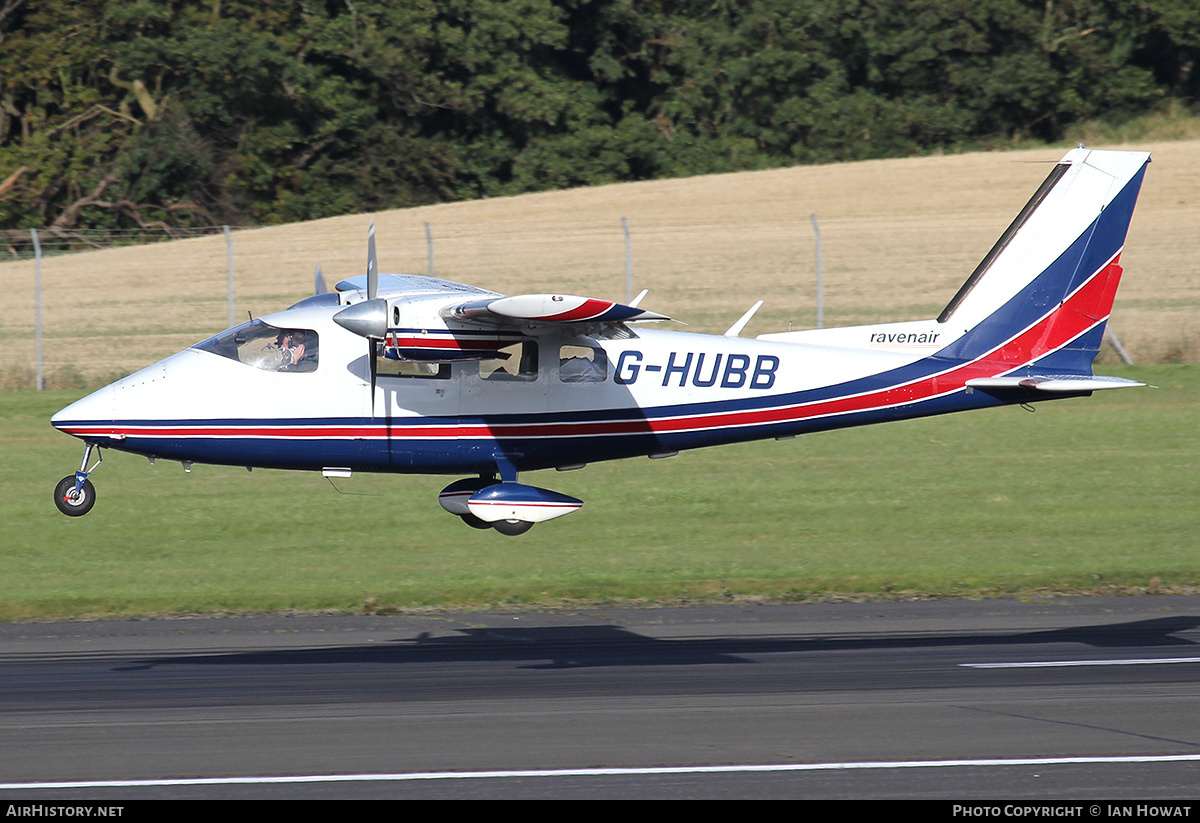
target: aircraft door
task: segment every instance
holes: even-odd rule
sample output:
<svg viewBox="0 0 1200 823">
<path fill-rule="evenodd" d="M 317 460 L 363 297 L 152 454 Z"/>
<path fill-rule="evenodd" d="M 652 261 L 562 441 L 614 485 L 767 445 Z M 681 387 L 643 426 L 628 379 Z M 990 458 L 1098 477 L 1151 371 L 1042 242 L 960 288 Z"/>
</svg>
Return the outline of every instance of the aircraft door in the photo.
<svg viewBox="0 0 1200 823">
<path fill-rule="evenodd" d="M 389 307 L 388 339 L 378 346 L 374 362 L 376 387 L 374 397 L 375 414 L 385 427 L 389 469 L 400 471 L 423 470 L 431 467 L 430 460 L 436 462 L 442 452 L 447 438 L 453 439 L 458 387 L 455 367 L 451 363 L 399 358 L 413 355 L 403 348 L 425 337 L 436 340 L 439 336 L 418 326 L 427 315 L 407 300 L 399 300 Z"/>
<path fill-rule="evenodd" d="M 459 403 L 460 431 L 460 447 L 468 458 L 485 464 L 494 458 L 497 447 L 509 457 L 517 457 L 512 452 L 524 452 L 531 446 L 516 439 L 504 438 L 498 441 L 485 437 L 490 432 L 504 433 L 491 424 L 531 422 L 541 417 L 548 409 L 547 392 L 552 374 L 546 361 L 552 348 L 537 338 L 529 337 L 500 349 L 497 357 L 456 364 L 456 369 L 461 371 Z"/>
<path fill-rule="evenodd" d="M 432 456 L 444 451 L 442 443 L 446 437 L 452 437 L 458 408 L 458 380 L 454 372 L 456 367 L 449 363 L 434 363 L 392 360 L 381 353 L 376 360 L 376 414 L 386 427 L 390 465 L 395 470 L 420 469 Z"/>
</svg>

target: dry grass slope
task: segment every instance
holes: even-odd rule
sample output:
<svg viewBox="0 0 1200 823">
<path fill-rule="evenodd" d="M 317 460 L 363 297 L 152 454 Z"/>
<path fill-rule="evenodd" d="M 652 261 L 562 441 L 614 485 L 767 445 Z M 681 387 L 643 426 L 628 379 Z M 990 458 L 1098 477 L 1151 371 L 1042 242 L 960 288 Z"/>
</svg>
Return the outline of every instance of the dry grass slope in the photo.
<svg viewBox="0 0 1200 823">
<path fill-rule="evenodd" d="M 1039 184 L 1064 148 L 886 160 L 636 183 L 392 211 L 375 214 L 382 271 L 426 273 L 425 222 L 435 237 L 435 274 L 504 292 L 555 291 L 621 299 L 625 296 L 625 250 L 620 220 L 626 217 L 632 234 L 634 290 L 651 289 L 644 305 L 686 321 L 692 330 L 721 332 L 758 298 L 767 302 L 745 334 L 812 327 L 815 322 L 815 244 L 810 215 L 818 215 L 823 236 L 826 326 L 924 318 L 938 312 Z M 43 263 L 45 362 L 50 384 L 93 383 L 134 370 L 219 331 L 227 322 L 225 238 L 215 236 L 144 247 L 114 249 L 46 259 Z M 1198 358 L 1200 348 L 1200 140 L 1131 146 L 1154 155 L 1123 259 L 1126 273 L 1111 325 L 1138 362 Z M 234 233 L 237 317 L 275 312 L 310 293 L 314 264 L 321 263 L 328 283 L 364 271 L 367 214 Z M 34 263 L 1 263 L 0 378 L 6 388 L 28 381 L 34 367 Z"/>
</svg>

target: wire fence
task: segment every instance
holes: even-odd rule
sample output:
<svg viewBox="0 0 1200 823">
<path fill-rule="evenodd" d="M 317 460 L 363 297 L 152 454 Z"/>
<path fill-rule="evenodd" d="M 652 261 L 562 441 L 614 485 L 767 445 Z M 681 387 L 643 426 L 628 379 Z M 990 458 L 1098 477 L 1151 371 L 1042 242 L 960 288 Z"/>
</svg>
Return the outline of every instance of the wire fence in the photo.
<svg viewBox="0 0 1200 823">
<path fill-rule="evenodd" d="M 771 331 L 914 320 L 937 315 L 1014 213 L 1002 202 L 990 214 L 963 208 L 980 200 L 974 191 L 930 214 L 926 204 L 877 197 L 832 204 L 828 215 L 794 209 L 796 197 L 753 192 L 737 203 L 711 197 L 698 209 L 688 194 L 666 203 L 672 183 L 634 190 L 645 202 L 620 201 L 622 210 L 531 197 L 532 209 L 505 199 L 375 214 L 381 271 L 434 275 L 509 294 L 552 291 L 627 301 L 642 288 L 651 292 L 639 305 L 686 321 L 686 330 L 721 334 L 757 300 L 765 300 L 745 336 Z M 212 226 L 170 231 L 6 232 L 0 261 L 0 390 L 89 387 L 119 378 L 247 318 L 277 311 L 313 293 L 318 263 L 329 286 L 365 271 L 367 216 L 354 215 L 304 224 L 246 228 Z M 1139 363 L 1200 361 L 1200 238 L 1186 214 L 1138 215 L 1122 260 L 1126 271 L 1111 324 L 1130 359 Z M 1114 346 L 1101 356 L 1121 360 Z"/>
<path fill-rule="evenodd" d="M 3 242 L 3 260 L 33 260 L 39 253 L 35 246 L 40 244 L 40 254 L 45 257 L 124 246 L 145 245 L 155 243 L 224 233 L 228 226 L 204 226 L 181 228 L 162 225 L 125 229 L 91 229 L 65 230 L 52 228 L 36 230 L 0 230 L 0 238 Z M 33 240 L 33 231 L 37 233 L 37 245 Z"/>
<path fill-rule="evenodd" d="M 88 387 L 127 373 L 254 315 L 269 313 L 365 270 L 365 218 L 338 218 L 347 229 L 328 224 L 247 229 L 218 226 L 167 234 L 96 230 L 71 236 L 40 230 L 5 234 L 9 262 L 0 262 L 0 287 L 13 298 L 0 311 L 0 390 Z M 708 315 L 724 313 L 726 300 L 713 292 L 711 281 L 728 281 L 724 275 L 746 251 L 741 245 L 715 250 L 713 239 L 729 232 L 728 226 L 663 217 L 642 226 L 623 218 L 600 220 L 560 215 L 539 219 L 494 218 L 485 224 L 451 219 L 394 224 L 382 218 L 380 260 L 382 271 L 425 274 L 471 283 L 507 293 L 553 290 L 630 301 L 638 288 L 655 286 L 658 300 L 679 301 L 683 280 L 699 286 L 690 299 L 689 322 L 697 322 L 697 295 L 706 297 Z M 759 264 L 759 279 L 788 268 L 812 254 L 810 241 L 803 252 L 796 250 L 796 232 L 813 232 L 807 219 L 754 227 L 755 245 L 782 251 L 787 260 Z M 710 252 L 693 257 L 697 236 L 705 237 Z"/>
</svg>

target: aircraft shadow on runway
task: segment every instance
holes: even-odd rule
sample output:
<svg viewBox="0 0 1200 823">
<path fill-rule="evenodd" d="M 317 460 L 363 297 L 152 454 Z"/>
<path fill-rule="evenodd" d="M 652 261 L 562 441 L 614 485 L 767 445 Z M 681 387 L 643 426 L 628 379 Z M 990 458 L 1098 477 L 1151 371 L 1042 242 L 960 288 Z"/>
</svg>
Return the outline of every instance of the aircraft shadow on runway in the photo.
<svg viewBox="0 0 1200 823">
<path fill-rule="evenodd" d="M 391 664 L 475 662 L 512 662 L 531 669 L 653 665 L 697 665 L 753 663 L 746 655 L 879 650 L 932 649 L 944 647 L 1032 647 L 1050 644 L 1080 645 L 1110 650 L 1197 646 L 1197 641 L 1175 635 L 1200 627 L 1200 617 L 1176 616 L 1129 622 L 1016 633 L 892 633 L 796 636 L 759 636 L 671 639 L 650 637 L 618 626 L 596 625 L 514 628 L 467 628 L 452 636 L 435 636 L 426 632 L 390 643 L 327 648 L 264 650 L 218 654 L 202 653 L 153 657 L 115 669 L 119 671 L 143 670 L 169 665 L 340 665 L 360 663 Z"/>
</svg>

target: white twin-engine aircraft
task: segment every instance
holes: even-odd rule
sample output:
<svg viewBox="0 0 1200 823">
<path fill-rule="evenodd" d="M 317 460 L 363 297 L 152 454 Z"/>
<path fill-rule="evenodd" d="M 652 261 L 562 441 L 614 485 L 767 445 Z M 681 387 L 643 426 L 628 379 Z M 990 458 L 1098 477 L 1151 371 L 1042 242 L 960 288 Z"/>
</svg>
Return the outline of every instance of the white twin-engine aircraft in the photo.
<svg viewBox="0 0 1200 823">
<path fill-rule="evenodd" d="M 650 328 L 645 323 L 670 319 L 632 305 L 576 296 L 543 294 L 508 296 L 427 276 L 378 274 L 372 225 L 366 273 L 282 311 L 232 328 L 83 398 L 53 416 L 52 424 L 87 444 L 79 471 L 58 483 L 54 502 L 67 515 L 85 515 L 96 501 L 90 475 L 104 447 L 181 462 L 320 471 L 331 478 L 366 472 L 466 475 L 441 490 L 439 504 L 469 525 L 513 535 L 581 508 L 581 499 L 519 482 L 520 471 L 578 468 L 592 462 L 638 456 L 665 457 L 681 450 L 997 406 L 1088 395 L 1097 390 L 1143 385 L 1130 380 L 1093 376 L 1092 369 L 1122 272 L 1118 262 L 1149 157 L 1146 153 L 1097 151 L 1080 148 L 1066 154 L 937 319 L 738 337 L 754 308 L 721 337 Z"/>
</svg>

